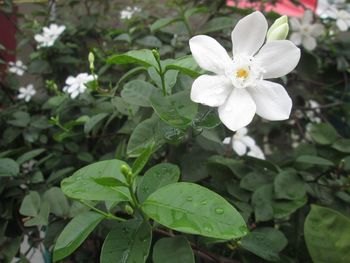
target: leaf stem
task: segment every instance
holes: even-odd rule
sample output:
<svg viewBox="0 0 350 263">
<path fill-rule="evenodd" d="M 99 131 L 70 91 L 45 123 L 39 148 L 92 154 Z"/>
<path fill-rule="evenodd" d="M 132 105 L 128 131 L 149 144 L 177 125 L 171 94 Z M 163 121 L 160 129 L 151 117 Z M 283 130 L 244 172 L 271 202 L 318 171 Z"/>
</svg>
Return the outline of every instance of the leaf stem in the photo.
<svg viewBox="0 0 350 263">
<path fill-rule="evenodd" d="M 106 219 L 109 219 L 121 221 L 126 221 L 126 219 L 116 216 L 110 213 L 107 213 L 99 209 L 97 209 L 97 208 L 82 200 L 79 200 L 79 202 L 80 202 L 91 209 L 92 210 L 106 217 Z"/>
</svg>

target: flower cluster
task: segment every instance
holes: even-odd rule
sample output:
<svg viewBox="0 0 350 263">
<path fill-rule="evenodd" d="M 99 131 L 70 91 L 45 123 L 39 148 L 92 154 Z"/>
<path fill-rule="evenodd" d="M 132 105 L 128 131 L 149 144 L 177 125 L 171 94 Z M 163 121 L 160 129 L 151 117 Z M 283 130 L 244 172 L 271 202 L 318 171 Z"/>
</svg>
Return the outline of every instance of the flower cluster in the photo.
<svg viewBox="0 0 350 263">
<path fill-rule="evenodd" d="M 316 12 L 322 18 L 330 18 L 335 20 L 337 26 L 340 31 L 346 31 L 349 29 L 350 25 L 350 13 L 346 10 L 347 4 L 344 0 L 337 0 L 332 2 L 334 3 L 331 3 L 327 0 L 320 0 Z"/>
<path fill-rule="evenodd" d="M 241 128 L 231 137 L 233 138 L 227 137 L 224 139 L 223 144 L 232 144 L 232 149 L 240 156 L 246 155 L 257 158 L 261 159 L 265 159 L 264 153 L 263 152 L 259 146 L 257 146 L 255 140 L 251 137 L 247 135 L 248 131 L 247 128 Z"/>
<path fill-rule="evenodd" d="M 36 34 L 34 37 L 34 38 L 38 43 L 38 48 L 45 47 L 49 47 L 53 46 L 55 42 L 61 34 L 62 34 L 66 27 L 63 25 L 59 26 L 56 24 L 52 24 L 48 27 L 44 27 L 43 30 L 44 31 L 40 34 Z"/>
<path fill-rule="evenodd" d="M 63 91 L 69 94 L 72 99 L 74 99 L 80 94 L 84 93 L 87 88 L 86 85 L 87 83 L 92 81 L 94 80 L 94 76 L 87 73 L 81 73 L 76 76 L 77 77 L 70 76 L 67 78 L 65 82 L 67 86 L 66 85 L 63 89 Z"/>
<path fill-rule="evenodd" d="M 191 38 L 189 43 L 192 55 L 201 68 L 214 73 L 214 75 L 205 74 L 199 77 L 193 82 L 191 92 L 191 99 L 195 102 L 218 108 L 219 116 L 222 122 L 231 130 L 236 131 L 250 123 L 256 113 L 267 120 L 283 120 L 288 119 L 291 111 L 292 101 L 288 94 L 282 85 L 266 80 L 281 77 L 292 71 L 298 63 L 300 58 L 300 50 L 290 40 L 273 40 L 264 44 L 268 27 L 267 21 L 262 13 L 257 11 L 245 17 L 238 22 L 232 33 L 233 57 L 229 56 L 225 49 L 214 39 L 208 36 L 200 35 Z"/>
<path fill-rule="evenodd" d="M 141 8 L 136 6 L 132 7 L 129 6 L 127 7 L 120 12 L 120 18 L 123 19 L 127 19 L 127 20 L 132 18 L 135 13 L 141 12 Z"/>
<path fill-rule="evenodd" d="M 23 64 L 24 63 L 20 60 L 15 61 L 17 62 L 9 62 L 9 72 L 13 73 L 19 76 L 23 76 L 24 72 L 27 70 L 27 66 Z"/>
</svg>

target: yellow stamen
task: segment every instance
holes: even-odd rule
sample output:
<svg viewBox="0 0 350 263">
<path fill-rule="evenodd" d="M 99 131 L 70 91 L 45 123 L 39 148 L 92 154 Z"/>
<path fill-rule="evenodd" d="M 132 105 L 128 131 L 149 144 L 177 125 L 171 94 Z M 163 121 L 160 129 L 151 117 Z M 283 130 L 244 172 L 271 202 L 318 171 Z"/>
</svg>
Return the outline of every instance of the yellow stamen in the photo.
<svg viewBox="0 0 350 263">
<path fill-rule="evenodd" d="M 239 69 L 238 71 L 237 69 L 236 76 L 238 78 L 247 78 L 249 74 L 249 72 L 247 70 L 243 69 Z"/>
</svg>

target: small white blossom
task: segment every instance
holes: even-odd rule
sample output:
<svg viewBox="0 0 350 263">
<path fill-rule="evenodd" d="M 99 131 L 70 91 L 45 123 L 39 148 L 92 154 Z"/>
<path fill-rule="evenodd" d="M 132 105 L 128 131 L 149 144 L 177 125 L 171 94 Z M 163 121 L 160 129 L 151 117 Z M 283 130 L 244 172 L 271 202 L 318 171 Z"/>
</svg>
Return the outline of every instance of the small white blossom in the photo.
<svg viewBox="0 0 350 263">
<path fill-rule="evenodd" d="M 61 34 L 62 34 L 66 27 L 63 25 L 59 26 L 56 24 L 52 24 L 48 27 L 44 27 L 43 30 L 44 31 L 40 34 L 36 34 L 34 37 L 35 39 L 38 43 L 38 48 L 45 47 L 50 47 L 54 45 L 54 43 Z"/>
<path fill-rule="evenodd" d="M 311 122 L 316 123 L 321 123 L 321 121 L 320 117 L 317 116 L 317 114 L 320 114 L 320 107 L 319 103 L 314 100 L 308 100 L 308 102 L 307 103 L 312 110 L 310 110 L 306 111 L 306 115 L 309 119 Z"/>
<path fill-rule="evenodd" d="M 23 87 L 19 88 L 19 93 L 17 97 L 19 99 L 23 99 L 27 102 L 29 102 L 34 95 L 36 94 L 36 90 L 35 90 L 33 85 L 31 84 L 30 84 L 25 87 Z"/>
<path fill-rule="evenodd" d="M 27 69 L 27 66 L 23 64 L 24 63 L 20 60 L 15 61 L 17 62 L 9 62 L 9 72 L 16 74 L 19 76 L 22 76 Z"/>
<path fill-rule="evenodd" d="M 324 27 L 322 24 L 318 23 L 312 23 L 313 18 L 313 14 L 310 10 L 306 10 L 303 17 L 300 19 L 295 18 L 291 18 L 290 21 L 291 27 L 294 32 L 291 34 L 290 39 L 292 41 L 297 45 L 301 45 L 306 49 L 308 50 L 312 50 L 316 48 L 317 42 L 316 43 L 316 38 L 324 34 Z"/>
<path fill-rule="evenodd" d="M 94 80 L 94 76 L 87 73 L 81 73 L 76 76 L 77 77 L 69 76 L 66 80 L 66 85 L 68 85 L 63 88 L 63 91 L 69 94 L 72 99 L 74 99 L 80 94 L 84 93 L 87 88 L 86 85 L 87 83 L 92 81 Z"/>
<path fill-rule="evenodd" d="M 120 18 L 123 19 L 131 19 L 135 13 L 141 12 L 141 8 L 136 6 L 135 7 L 131 7 L 129 6 L 127 7 L 120 12 Z"/>
<path fill-rule="evenodd" d="M 257 158 L 261 159 L 265 159 L 264 153 L 263 152 L 260 147 L 256 145 L 255 140 L 251 137 L 247 135 L 248 130 L 244 127 L 236 131 L 236 133 L 231 137 L 233 138 L 227 137 L 223 140 L 223 144 L 228 144 L 232 143 L 232 147 L 235 152 L 240 156 L 246 155 Z"/>
<path fill-rule="evenodd" d="M 32 171 L 34 167 L 37 162 L 36 160 L 31 160 L 22 164 L 22 171 L 24 174 L 28 173 Z"/>
<path fill-rule="evenodd" d="M 279 78 L 291 72 L 299 62 L 300 56 L 300 50 L 290 40 L 280 40 L 270 41 L 264 44 L 268 27 L 266 19 L 262 13 L 257 11 L 245 17 L 238 22 L 232 33 L 233 57 L 229 56 L 225 49 L 214 39 L 208 36 L 200 35 L 191 38 L 189 43 L 192 55 L 201 68 L 214 73 L 216 75 L 209 75 L 205 74 L 197 78 L 192 84 L 191 95 L 192 101 L 214 107 L 218 107 L 219 116 L 222 122 L 231 130 L 236 131 L 250 123 L 256 113 L 265 119 L 274 121 L 288 119 L 291 111 L 292 101 L 283 86 L 265 79 Z"/>
</svg>

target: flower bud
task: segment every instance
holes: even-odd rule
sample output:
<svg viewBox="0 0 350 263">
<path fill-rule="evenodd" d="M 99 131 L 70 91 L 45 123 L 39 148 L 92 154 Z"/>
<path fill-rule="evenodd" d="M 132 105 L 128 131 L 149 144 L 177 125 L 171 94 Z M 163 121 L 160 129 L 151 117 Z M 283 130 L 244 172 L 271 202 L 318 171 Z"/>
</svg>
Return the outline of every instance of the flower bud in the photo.
<svg viewBox="0 0 350 263">
<path fill-rule="evenodd" d="M 287 36 L 289 31 L 288 18 L 287 16 L 281 16 L 280 18 L 276 19 L 272 26 L 269 29 L 267 33 L 267 42 L 275 40 L 282 40 L 286 39 Z"/>
<path fill-rule="evenodd" d="M 94 63 L 95 57 L 93 53 L 94 52 L 89 52 L 88 59 L 88 60 L 90 64 L 90 70 L 93 71 L 94 69 Z"/>
<path fill-rule="evenodd" d="M 128 205 L 125 205 L 125 212 L 129 215 L 133 215 L 134 211 L 132 207 Z"/>
</svg>

